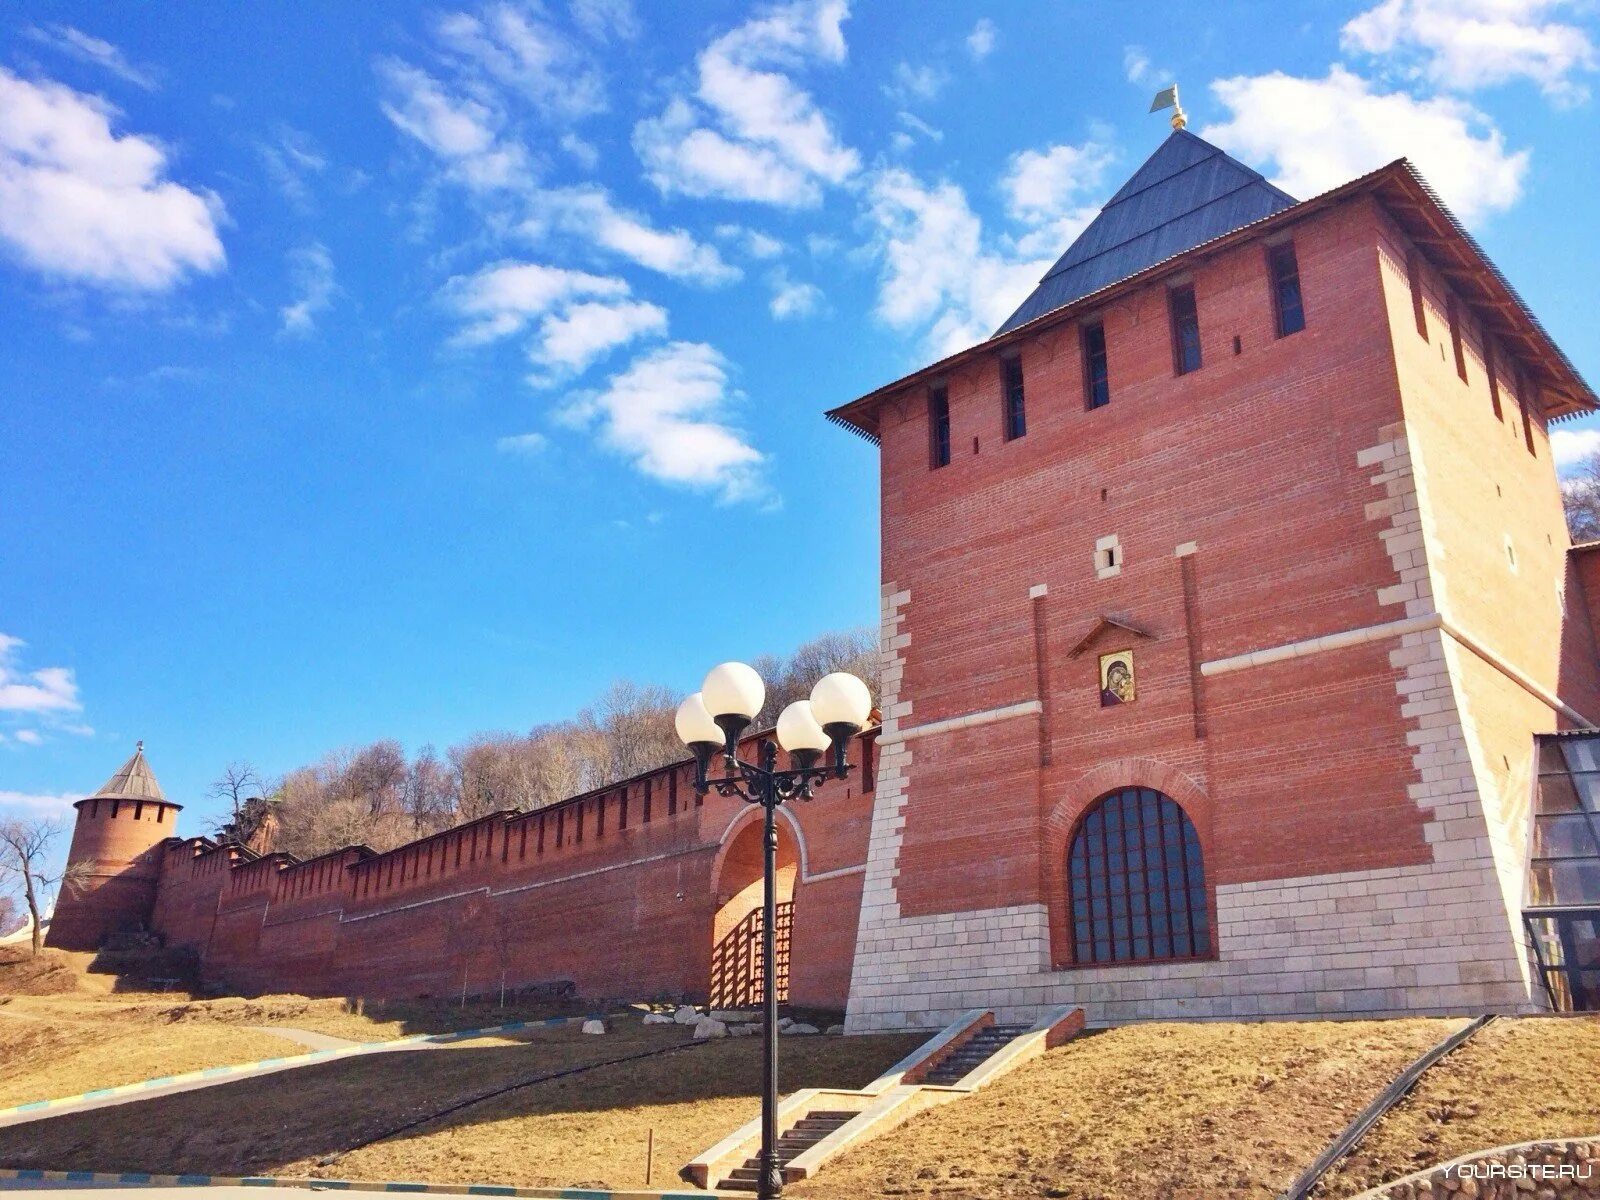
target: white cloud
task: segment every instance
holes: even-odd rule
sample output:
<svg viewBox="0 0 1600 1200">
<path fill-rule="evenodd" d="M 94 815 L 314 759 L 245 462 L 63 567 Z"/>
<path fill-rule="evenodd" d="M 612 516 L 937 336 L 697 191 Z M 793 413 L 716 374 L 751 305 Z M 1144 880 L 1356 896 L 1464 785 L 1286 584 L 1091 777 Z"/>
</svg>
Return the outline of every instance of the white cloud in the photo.
<svg viewBox="0 0 1600 1200">
<path fill-rule="evenodd" d="M 595 146 L 573 133 L 569 132 L 562 135 L 558 143 L 561 148 L 586 170 L 593 171 L 599 162 L 599 152 Z"/>
<path fill-rule="evenodd" d="M 644 474 L 666 483 L 713 492 L 725 503 L 768 499 L 761 473 L 764 458 L 726 420 L 732 398 L 725 359 L 712 347 L 702 343 L 674 342 L 637 357 L 626 369 L 611 377 L 603 389 L 572 398 L 564 418 L 576 426 L 597 425 L 602 444 L 629 459 Z"/>
<path fill-rule="evenodd" d="M 578 372 L 612 350 L 643 337 L 665 335 L 668 323 L 667 312 L 657 305 L 640 301 L 613 303 L 590 301 L 570 306 L 564 313 L 547 315 L 542 322 L 530 355 L 538 363 Z"/>
<path fill-rule="evenodd" d="M 452 177 L 469 188 L 480 190 L 502 189 L 525 183 L 530 179 L 526 153 L 519 142 L 499 138 L 504 116 L 477 98 L 452 93 L 428 72 L 394 59 L 379 60 L 376 69 L 388 97 L 379 106 L 387 118 L 396 126 L 449 164 Z"/>
<path fill-rule="evenodd" d="M 715 232 L 718 238 L 736 245 L 752 258 L 768 260 L 781 256 L 785 248 L 781 241 L 761 231 L 736 224 L 729 223 L 717 226 Z"/>
<path fill-rule="evenodd" d="M 869 189 L 868 214 L 876 230 L 874 248 L 882 263 L 876 314 L 892 328 L 923 332 L 929 352 L 943 356 L 985 339 L 1020 304 L 1051 264 L 1095 214 L 1105 174 L 1115 155 L 1100 143 L 1091 141 L 1078 145 L 1060 145 L 1014 153 L 999 184 L 1009 217 L 1021 228 L 1016 232 L 987 238 L 962 189 L 949 182 L 928 185 L 903 168 L 879 172 Z"/>
<path fill-rule="evenodd" d="M 428 73 L 396 59 L 379 60 L 376 68 L 381 80 L 391 90 L 392 99 L 380 103 L 381 110 L 398 127 L 442 157 L 460 158 L 482 153 L 492 145 L 495 135 L 495 116 L 488 107 L 470 98 L 455 98 L 447 95 L 442 85 Z"/>
<path fill-rule="evenodd" d="M 571 0 L 570 9 L 574 22 L 589 36 L 599 41 L 605 41 L 614 38 L 631 41 L 640 35 L 642 26 L 631 0 Z"/>
<path fill-rule="evenodd" d="M 300 298 L 280 309 L 283 333 L 306 334 L 314 331 L 316 316 L 330 307 L 336 290 L 333 261 L 327 248 L 318 242 L 291 251 L 289 257 L 290 274 Z"/>
<path fill-rule="evenodd" d="M 1114 151 L 1091 140 L 1080 145 L 1060 144 L 1041 150 L 1025 150 L 1012 155 L 1000 184 L 1011 217 L 1028 228 L 1015 242 L 1014 253 L 1024 257 L 1059 256 L 1097 215 L 1107 170 L 1115 159 Z"/>
<path fill-rule="evenodd" d="M 986 58 L 995 48 L 998 30 L 993 20 L 986 17 L 978 20 L 966 39 L 967 50 L 973 58 L 980 61 Z"/>
<path fill-rule="evenodd" d="M 919 100 L 928 101 L 935 99 L 949 81 L 949 73 L 933 65 L 914 66 L 902 61 L 894 69 L 891 83 L 884 86 L 884 93 L 899 103 L 904 104 Z"/>
<path fill-rule="evenodd" d="M 471 275 L 451 278 L 441 294 L 442 303 L 469 322 L 453 340 L 458 345 L 481 345 L 519 332 L 535 319 L 579 298 L 625 298 L 630 291 L 626 282 L 619 278 L 532 263 L 500 262 Z"/>
<path fill-rule="evenodd" d="M 1039 151 L 1030 149 L 1013 154 L 1001 184 L 1012 217 L 1026 222 L 1037 223 L 1058 219 L 1065 212 L 1082 204 L 1085 198 L 1097 195 L 1102 187 L 1105 174 L 1114 157 L 1110 150 L 1094 142 L 1079 145 L 1058 144 Z"/>
<path fill-rule="evenodd" d="M 1550 436 L 1551 453 L 1558 470 L 1565 472 L 1585 464 L 1600 452 L 1600 429 L 1554 430 Z"/>
<path fill-rule="evenodd" d="M 548 449 L 549 439 L 541 433 L 531 432 L 517 435 L 505 436 L 497 439 L 496 448 L 503 453 L 530 457 L 538 455 Z"/>
<path fill-rule="evenodd" d="M 533 197 L 534 202 L 554 223 L 638 264 L 672 277 L 709 285 L 727 283 L 740 278 L 741 272 L 725 262 L 714 247 L 699 242 L 683 229 L 658 230 L 639 214 L 617 208 L 607 192 L 596 185 L 548 190 Z M 541 232 L 538 221 L 524 225 L 524 232 L 534 234 Z"/>
<path fill-rule="evenodd" d="M 1562 103 L 1581 102 L 1589 93 L 1571 76 L 1597 68 L 1596 47 L 1588 34 L 1578 26 L 1547 19 L 1564 10 L 1580 12 L 1591 7 L 1562 0 L 1384 0 L 1350 20 L 1342 29 L 1341 42 L 1346 51 L 1390 58 L 1406 76 L 1449 90 L 1468 91 L 1521 79 L 1532 81 L 1549 97 Z"/>
<path fill-rule="evenodd" d="M 1277 185 L 1298 198 L 1306 199 L 1400 157 L 1408 155 L 1453 211 L 1469 225 L 1511 206 L 1520 197 L 1529 151 L 1508 152 L 1503 136 L 1485 115 L 1459 99 L 1443 96 L 1419 100 L 1405 93 L 1378 93 L 1369 82 L 1336 65 L 1325 79 L 1297 78 L 1280 73 L 1218 80 L 1212 84 L 1213 94 L 1231 113 L 1229 121 L 1203 129 L 1203 137 L 1252 162 L 1271 165 Z"/>
<path fill-rule="evenodd" d="M 664 194 L 679 193 L 696 197 L 715 197 L 793 207 L 815 206 L 821 199 L 821 190 L 813 177 L 782 158 L 774 148 L 734 140 L 718 131 L 699 124 L 700 118 L 688 102 L 679 97 L 670 102 L 660 117 L 642 120 L 635 126 L 633 145 L 650 179 Z"/>
<path fill-rule="evenodd" d="M 0 633 L 0 713 L 35 715 L 76 713 L 82 709 L 73 670 L 63 667 L 45 667 L 27 671 L 18 666 L 18 653 L 25 644 L 21 639 Z"/>
<path fill-rule="evenodd" d="M 770 279 L 773 289 L 773 294 L 769 304 L 771 315 L 778 320 L 802 319 L 817 314 L 822 308 L 825 298 L 821 289 L 810 283 L 791 281 L 781 268 L 772 273 Z"/>
<path fill-rule="evenodd" d="M 903 168 L 879 172 L 868 191 L 868 216 L 876 228 L 875 249 L 881 260 L 880 289 L 875 311 L 881 320 L 901 331 L 923 329 L 931 352 L 943 356 L 983 340 L 1022 302 L 1055 256 L 1033 259 L 984 249 L 982 223 L 972 211 L 961 188 L 946 181 L 928 186 Z"/>
<path fill-rule="evenodd" d="M 283 195 L 293 206 L 302 211 L 308 210 L 312 199 L 310 179 L 326 170 L 327 160 L 309 134 L 284 126 L 272 141 L 259 143 L 257 150 L 267 174 Z"/>
<path fill-rule="evenodd" d="M 438 63 L 442 76 L 389 57 L 375 66 L 386 93 L 381 107 L 394 125 L 443 161 L 446 178 L 483 197 L 494 196 L 502 206 L 494 215 L 493 232 L 508 228 L 535 240 L 557 230 L 672 277 L 707 284 L 730 282 L 741 274 L 683 229 L 659 229 L 642 215 L 618 207 L 607 190 L 600 186 L 542 187 L 537 174 L 543 160 L 529 149 L 522 133 L 530 107 L 546 118 L 571 119 L 605 106 L 593 58 L 535 12 L 495 3 L 481 17 L 459 12 L 445 16 L 436 31 L 446 51 Z M 549 139 L 588 169 L 598 161 L 596 148 L 568 130 Z M 625 8 L 602 4 L 589 11 L 594 19 L 607 12 L 614 27 Z M 507 211 L 508 205 L 521 207 L 517 215 Z"/>
<path fill-rule="evenodd" d="M 29 815 L 49 817 L 71 817 L 73 802 L 83 799 L 83 795 L 63 793 L 58 794 L 38 793 L 26 793 L 12 790 L 0 789 L 0 810 L 20 811 Z"/>
<path fill-rule="evenodd" d="M 935 142 L 941 142 L 944 136 L 942 131 L 932 126 L 914 114 L 907 111 L 899 111 L 897 115 L 897 120 L 911 130 Z"/>
<path fill-rule="evenodd" d="M 166 179 L 167 155 L 156 142 L 131 134 L 115 135 L 110 124 L 117 111 L 100 99 L 47 80 L 31 83 L 0 67 L 0 236 L 25 263 L 56 277 L 111 287 L 152 291 L 170 288 L 191 272 L 211 273 L 224 267 L 226 255 L 217 233 L 221 202 Z"/>
<path fill-rule="evenodd" d="M 492 81 L 524 97 L 543 113 L 569 118 L 593 114 L 607 108 L 603 80 L 591 57 L 535 12 L 504 3 L 489 5 L 480 17 L 461 12 L 449 13 L 438 21 L 437 31 L 440 41 L 453 52 L 464 78 Z"/>
<path fill-rule="evenodd" d="M 28 36 L 76 60 L 100 67 L 120 79 L 148 91 L 156 91 L 157 83 L 152 69 L 132 64 L 118 47 L 107 41 L 89 35 L 71 26 L 55 24 L 47 27 L 30 27 L 27 31 Z"/>
<path fill-rule="evenodd" d="M 21 639 L 0 633 L 0 726 L 9 732 L 0 732 L 0 740 L 20 746 L 37 746 L 43 744 L 45 732 L 89 737 L 95 731 L 78 718 L 83 708 L 74 673 L 70 668 L 51 666 L 30 669 L 21 666 L 20 653 L 25 644 Z"/>
<path fill-rule="evenodd" d="M 1143 46 L 1132 44 L 1124 46 L 1123 57 L 1123 64 L 1125 76 L 1131 84 L 1146 87 L 1164 87 L 1172 82 L 1173 75 L 1171 71 L 1162 66 L 1154 64 Z"/>
<path fill-rule="evenodd" d="M 800 0 L 758 16 L 714 40 L 698 57 L 697 106 L 685 97 L 675 97 L 660 117 L 637 124 L 633 141 L 650 178 L 662 192 L 756 201 L 794 207 L 817 204 L 822 184 L 840 184 L 860 170 L 859 154 L 845 145 L 809 93 L 790 76 L 814 63 L 839 64 L 847 55 L 841 25 L 849 10 L 844 0 Z"/>
</svg>

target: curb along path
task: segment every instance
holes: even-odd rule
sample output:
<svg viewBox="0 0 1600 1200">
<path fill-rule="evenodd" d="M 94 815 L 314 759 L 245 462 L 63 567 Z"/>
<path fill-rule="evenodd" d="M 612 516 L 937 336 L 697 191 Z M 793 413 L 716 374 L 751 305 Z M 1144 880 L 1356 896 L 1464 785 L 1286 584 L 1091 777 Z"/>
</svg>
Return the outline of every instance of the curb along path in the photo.
<svg viewBox="0 0 1600 1200">
<path fill-rule="evenodd" d="M 121 1188 L 152 1189 L 186 1187 L 238 1187 L 367 1192 L 522 1197 L 538 1200 L 708 1200 L 721 1194 L 698 1190 L 611 1189 L 599 1188 L 521 1188 L 501 1185 L 469 1184 L 456 1185 L 403 1182 L 372 1182 L 264 1176 L 236 1177 L 201 1175 L 162 1176 L 135 1172 L 111 1173 L 0 1169 L 0 1189 L 36 1187 L 42 1190 L 75 1185 L 87 1188 Z"/>
<path fill-rule="evenodd" d="M 262 1076 L 345 1058 L 429 1048 L 445 1044 L 518 1031 L 581 1024 L 587 1016 L 528 1021 L 515 1021 L 495 1026 L 437 1034 L 420 1034 L 392 1040 L 363 1043 L 344 1043 L 336 1047 L 311 1051 L 306 1053 L 196 1071 L 59 1098 L 36 1101 L 0 1110 L 0 1127 L 8 1127 L 57 1116 L 190 1091 L 247 1078 Z M 269 1030 L 281 1037 L 285 1031 Z"/>
</svg>

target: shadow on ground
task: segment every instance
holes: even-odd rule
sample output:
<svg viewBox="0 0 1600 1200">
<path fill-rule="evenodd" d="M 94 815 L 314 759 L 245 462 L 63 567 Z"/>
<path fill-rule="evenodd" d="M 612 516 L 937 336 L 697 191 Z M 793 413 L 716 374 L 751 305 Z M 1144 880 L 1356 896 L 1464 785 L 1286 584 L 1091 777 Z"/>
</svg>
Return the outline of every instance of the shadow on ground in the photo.
<svg viewBox="0 0 1600 1200">
<path fill-rule="evenodd" d="M 475 1104 L 444 1119 L 407 1130 L 321 1172 L 332 1177 L 457 1179 L 455 1151 L 412 1155 L 404 1143 L 445 1134 L 447 1142 L 474 1137 L 475 1128 L 521 1118 L 553 1117 L 564 1131 L 558 1140 L 644 1145 L 646 1130 L 638 1113 L 660 1106 L 706 1106 L 703 1131 L 690 1120 L 677 1144 L 661 1147 L 668 1177 L 691 1154 L 727 1132 L 745 1102 L 753 1108 L 760 1084 L 760 1038 L 695 1043 L 682 1026 L 644 1026 L 629 1019 L 603 1037 L 583 1036 L 573 1029 L 538 1031 L 523 1038 L 339 1061 L 0 1130 L 0 1164 L 6 1167 L 222 1175 L 310 1173 L 328 1156 L 341 1154 L 465 1101 L 544 1075 L 648 1053 L 659 1055 L 543 1082 Z M 784 1091 L 811 1086 L 860 1086 L 919 1041 L 913 1036 L 869 1039 L 797 1038 L 784 1042 Z M 520 1154 L 490 1154 L 476 1174 L 516 1157 L 524 1161 L 516 1175 L 527 1180 L 527 1158 L 542 1158 L 559 1182 L 563 1149 L 553 1144 L 545 1153 L 519 1135 Z M 600 1173 L 592 1161 L 570 1164 L 586 1178 Z M 402 1175 L 388 1174 L 392 1162 L 410 1168 Z"/>
</svg>

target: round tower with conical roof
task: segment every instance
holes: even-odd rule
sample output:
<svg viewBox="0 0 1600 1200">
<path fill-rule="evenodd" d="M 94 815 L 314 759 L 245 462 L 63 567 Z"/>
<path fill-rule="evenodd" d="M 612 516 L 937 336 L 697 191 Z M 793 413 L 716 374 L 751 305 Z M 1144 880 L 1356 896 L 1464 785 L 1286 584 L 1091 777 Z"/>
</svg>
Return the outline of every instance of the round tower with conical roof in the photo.
<svg viewBox="0 0 1600 1200">
<path fill-rule="evenodd" d="M 77 816 L 68 858 L 68 869 L 46 938 L 49 946 L 70 950 L 96 950 L 108 934 L 147 927 L 153 912 L 160 872 L 160 842 L 176 834 L 176 814 L 182 807 L 166 799 L 144 755 L 142 740 L 131 758 L 94 794 L 76 803 Z"/>
</svg>

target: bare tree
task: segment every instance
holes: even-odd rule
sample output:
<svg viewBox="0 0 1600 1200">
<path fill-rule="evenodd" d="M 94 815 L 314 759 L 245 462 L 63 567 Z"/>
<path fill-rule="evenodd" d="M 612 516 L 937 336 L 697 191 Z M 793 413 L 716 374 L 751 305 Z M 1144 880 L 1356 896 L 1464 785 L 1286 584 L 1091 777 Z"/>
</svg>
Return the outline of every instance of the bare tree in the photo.
<svg viewBox="0 0 1600 1200">
<path fill-rule="evenodd" d="M 24 902 L 32 921 L 32 953 L 36 956 L 42 951 L 42 939 L 40 893 L 62 882 L 72 870 L 70 866 L 53 876 L 46 873 L 45 864 L 51 848 L 65 830 L 65 824 L 58 820 L 13 818 L 0 822 L 0 879 L 21 890 Z"/>
<path fill-rule="evenodd" d="M 1572 476 L 1562 482 L 1563 499 L 1569 532 L 1574 544 L 1600 540 L 1600 452 L 1586 459 Z"/>
<path fill-rule="evenodd" d="M 236 761 L 228 764 L 210 786 L 208 793 L 210 797 L 226 801 L 229 806 L 230 814 L 227 820 L 237 823 L 248 800 L 253 797 L 260 797 L 265 791 L 265 784 L 254 766 L 246 761 Z"/>
<path fill-rule="evenodd" d="M 802 645 L 786 660 L 766 654 L 751 663 L 767 684 L 766 700 L 755 722 L 755 728 L 771 728 L 784 708 L 790 703 L 807 698 L 818 679 L 832 672 L 845 671 L 856 675 L 867 683 L 876 705 L 879 694 L 879 651 L 877 637 L 870 628 L 861 628 L 827 633 Z"/>
<path fill-rule="evenodd" d="M 18 923 L 18 912 L 14 899 L 8 895 L 0 895 L 0 937 L 13 932 Z"/>
<path fill-rule="evenodd" d="M 249 836 L 264 837 L 254 817 L 263 816 L 271 830 L 270 847 L 306 858 L 359 841 L 381 851 L 454 823 L 505 810 L 529 811 L 666 765 L 685 757 L 673 726 L 678 693 L 663 687 L 620 679 L 571 720 L 536 727 L 527 733 L 481 733 L 448 748 L 442 759 L 430 745 L 409 761 L 399 743 L 386 739 L 363 748 L 334 750 L 315 763 L 289 772 L 259 811 L 240 801 L 243 792 L 227 788 L 245 764 L 231 766 L 212 792 L 230 800 L 240 841 L 257 848 Z M 768 698 L 755 727 L 771 729 L 784 705 L 807 696 L 818 678 L 836 669 L 857 673 L 878 695 L 878 646 L 871 630 L 857 629 L 826 634 L 806 643 L 788 657 L 762 655 L 753 664 L 767 682 Z"/>
<path fill-rule="evenodd" d="M 684 750 L 675 732 L 674 717 L 680 695 L 657 685 L 640 685 L 625 679 L 613 683 L 594 704 L 580 713 L 576 723 L 580 735 L 587 735 L 600 750 L 600 778 L 590 786 L 598 786 L 647 772 L 683 757 Z"/>
<path fill-rule="evenodd" d="M 444 827 L 457 805 L 456 789 L 449 768 L 438 757 L 433 745 L 424 745 L 408 768 L 404 784 L 404 807 L 412 822 L 413 835 L 419 837 Z"/>
</svg>

